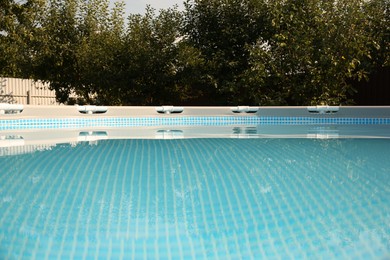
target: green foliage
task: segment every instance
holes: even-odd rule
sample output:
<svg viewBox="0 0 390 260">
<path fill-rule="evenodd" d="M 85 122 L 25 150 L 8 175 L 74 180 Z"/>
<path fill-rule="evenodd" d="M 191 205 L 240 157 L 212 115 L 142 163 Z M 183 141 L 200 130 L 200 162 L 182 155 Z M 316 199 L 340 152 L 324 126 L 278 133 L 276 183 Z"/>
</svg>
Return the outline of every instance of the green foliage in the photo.
<svg viewBox="0 0 390 260">
<path fill-rule="evenodd" d="M 88 6 L 83 6 L 80 21 L 82 31 L 82 35 L 80 45 L 77 52 L 79 64 L 83 64 L 80 68 L 80 73 L 82 86 L 74 90 L 78 95 L 83 96 L 87 103 L 108 104 L 119 104 L 114 97 L 116 92 L 112 93 L 113 98 L 108 100 L 108 96 L 113 87 L 117 86 L 120 79 L 118 73 L 120 69 L 121 61 L 117 60 L 123 44 L 124 16 L 124 6 L 123 2 L 117 3 L 113 9 L 109 12 L 108 5 L 108 1 L 97 1 L 93 2 L 88 2 Z"/>
<path fill-rule="evenodd" d="M 296 105 L 319 104 L 330 104 L 337 105 L 352 102 L 347 99 L 348 94 L 354 91 L 349 83 L 351 79 L 363 80 L 367 75 L 367 68 L 361 62 L 371 56 L 370 44 L 373 38 L 366 31 L 364 6 L 366 1 L 351 1 L 347 0 L 335 1 L 322 1 L 304 0 L 298 1 L 288 0 L 273 2 L 269 7 L 269 18 L 272 22 L 272 29 L 273 33 L 270 38 L 264 40 L 251 47 L 251 63 L 253 68 L 266 69 L 266 75 L 257 69 L 258 77 L 254 81 L 262 86 L 259 102 L 263 104 L 283 104 Z"/>
<path fill-rule="evenodd" d="M 4 75 L 18 77 L 24 77 L 28 76 L 31 69 L 32 45 L 33 47 L 37 40 L 35 36 L 38 29 L 40 18 L 40 10 L 44 4 L 44 0 L 28 0 L 24 1 L 2 0 L 0 3 L 0 75 Z"/>
<path fill-rule="evenodd" d="M 128 31 L 125 37 L 121 60 L 125 61 L 122 75 L 125 80 L 122 88 L 116 93 L 127 93 L 119 99 L 125 104 L 150 105 L 176 101 L 178 93 L 175 88 L 175 61 L 178 51 L 175 42 L 179 35 L 178 32 L 180 17 L 177 11 L 169 9 L 161 11 L 157 17 L 155 11 L 149 7 L 146 11 L 145 15 L 133 15 L 129 16 Z"/>
<path fill-rule="evenodd" d="M 44 32 L 41 36 L 41 44 L 37 50 L 37 54 L 34 61 L 35 67 L 33 74 L 34 78 L 50 82 L 50 88 L 56 91 L 57 98 L 60 102 L 64 102 L 68 99 L 73 87 L 74 88 L 80 87 L 79 74 L 79 64 L 77 58 L 77 48 L 80 43 L 80 36 L 77 29 L 77 21 L 76 17 L 78 5 L 76 0 L 65 1 L 57 0 L 49 0 L 46 9 L 47 16 L 42 25 Z"/>
<path fill-rule="evenodd" d="M 116 105 L 150 105 L 179 100 L 179 95 L 184 91 L 175 85 L 175 63 L 178 48 L 174 41 L 179 37 L 178 31 L 181 17 L 176 9 L 163 10 L 156 16 L 153 9 L 148 8 L 145 15 L 130 15 L 127 27 L 124 21 L 124 2 L 117 2 L 113 9 L 109 9 L 109 0 L 82 1 L 78 0 L 67 1 L 57 0 L 49 0 L 45 9 L 46 17 L 42 25 L 41 45 L 35 51 L 33 77 L 50 83 L 50 88 L 56 91 L 57 99 L 61 102 L 66 103 L 71 93 L 77 94 L 83 102 L 90 103 Z"/>
<path fill-rule="evenodd" d="M 126 18 L 124 12 L 124 1 L 118 2 L 110 9 L 110 0 L 2 0 L 0 4 L 0 75 L 39 79 L 50 83 L 50 88 L 56 91 L 58 101 L 71 104 L 69 95 L 74 92 L 80 97 L 77 102 L 113 105 L 151 105 L 170 104 L 227 105 L 231 104 L 270 105 L 346 104 L 353 102 L 347 98 L 355 91 L 349 83 L 365 79 L 383 66 L 390 66 L 389 0 L 326 0 L 185 0 L 185 11 L 181 12 L 174 8 L 157 12 L 149 6 L 143 15 L 133 14 Z"/>
<path fill-rule="evenodd" d="M 255 43 L 259 37 L 261 37 L 267 27 L 264 18 L 264 11 L 260 2 L 251 0 L 195 0 L 186 2 L 186 12 L 184 18 L 184 34 L 188 36 L 188 42 L 200 51 L 201 55 L 204 60 L 205 71 L 207 74 L 208 94 L 214 97 L 215 101 L 221 104 L 247 102 L 251 102 L 250 93 L 246 87 L 243 77 L 245 73 L 249 68 L 248 60 L 249 56 L 249 52 L 246 46 Z"/>
<path fill-rule="evenodd" d="M 370 67 L 371 71 L 376 69 L 379 67 L 390 67 L 390 1 L 386 0 L 376 0 L 374 1 L 368 1 L 364 6 L 365 18 L 364 23 L 364 27 L 367 32 L 370 36 L 370 40 L 368 43 L 370 47 L 371 52 L 369 58 L 366 62 L 366 66 Z"/>
</svg>

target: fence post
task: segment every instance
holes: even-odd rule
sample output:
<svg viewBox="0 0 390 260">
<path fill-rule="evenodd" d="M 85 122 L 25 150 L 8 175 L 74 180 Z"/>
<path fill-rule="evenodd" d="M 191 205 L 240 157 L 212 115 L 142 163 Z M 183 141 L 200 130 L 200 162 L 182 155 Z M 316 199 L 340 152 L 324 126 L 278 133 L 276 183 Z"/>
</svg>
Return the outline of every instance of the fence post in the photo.
<svg viewBox="0 0 390 260">
<path fill-rule="evenodd" d="M 31 99 L 31 95 L 29 89 L 27 92 L 27 104 L 30 105 Z"/>
</svg>

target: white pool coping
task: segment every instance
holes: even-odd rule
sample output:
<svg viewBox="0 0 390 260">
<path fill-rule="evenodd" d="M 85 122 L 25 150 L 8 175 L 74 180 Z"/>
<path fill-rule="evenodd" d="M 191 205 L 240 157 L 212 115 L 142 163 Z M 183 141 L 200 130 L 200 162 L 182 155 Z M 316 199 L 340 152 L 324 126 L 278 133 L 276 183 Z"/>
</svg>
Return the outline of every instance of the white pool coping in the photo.
<svg viewBox="0 0 390 260">
<path fill-rule="evenodd" d="M 315 106 L 274 107 L 270 106 L 265 107 L 253 106 L 205 107 L 197 106 L 199 107 L 190 106 L 186 107 L 176 106 L 49 106 L 23 105 L 21 110 L 20 105 L 12 105 L 22 112 L 12 113 L 14 114 L 0 114 L 0 120 L 5 119 L 50 118 L 81 118 L 126 117 L 165 117 L 172 116 L 176 117 L 193 116 L 272 116 L 296 117 L 298 116 L 313 117 L 325 116 L 330 117 L 352 117 L 361 118 L 365 117 L 386 118 L 390 118 L 390 106 L 349 106 L 331 107 L 328 109 L 335 112 L 330 114 L 312 113 L 309 110 Z M 174 113 L 159 113 L 159 111 L 170 111 Z M 89 110 L 93 113 L 88 113 Z"/>
<path fill-rule="evenodd" d="M 322 139 L 345 138 L 390 138 L 390 107 L 336 107 L 328 108 L 320 107 L 319 112 L 311 113 L 310 110 L 316 110 L 316 107 L 252 107 L 245 106 L 229 107 L 174 107 L 170 106 L 158 107 L 105 107 L 53 106 L 23 106 L 22 113 L 0 114 L 0 148 L 23 147 L 29 146 L 39 148 L 43 145 L 50 146 L 65 143 L 76 144 L 82 142 L 88 142 L 92 144 L 107 139 L 166 139 L 211 138 L 311 138 Z M 115 126 L 116 118 L 124 120 L 139 120 L 154 124 L 127 126 Z M 45 127 L 44 123 L 53 120 L 61 120 L 73 122 L 87 122 L 86 126 L 81 124 L 68 125 L 64 128 L 59 125 Z M 111 122 L 108 126 L 98 122 Z M 218 120 L 222 120 L 223 124 L 219 124 Z M 289 119 L 294 119 L 292 125 Z M 329 111 L 329 113 L 322 113 L 322 111 Z M 206 123 L 199 123 L 203 119 Z M 96 122 L 90 125 L 88 122 Z M 179 122 L 176 126 L 175 122 Z M 16 123 L 16 127 L 12 124 Z"/>
</svg>

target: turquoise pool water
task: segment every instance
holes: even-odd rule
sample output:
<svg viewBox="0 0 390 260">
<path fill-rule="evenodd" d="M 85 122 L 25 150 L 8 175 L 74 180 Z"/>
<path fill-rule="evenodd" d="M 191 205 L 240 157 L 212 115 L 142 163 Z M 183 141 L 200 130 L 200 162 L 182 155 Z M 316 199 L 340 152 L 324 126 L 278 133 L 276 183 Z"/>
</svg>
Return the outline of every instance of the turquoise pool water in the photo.
<svg viewBox="0 0 390 260">
<path fill-rule="evenodd" d="M 152 140 L 105 140 L 58 145 L 24 154 L 9 155 L 4 147 L 0 162 L 0 259 L 181 259 L 386 259 L 390 254 L 390 139 L 317 139 L 271 138 L 255 139 L 201 138 L 197 139 Z"/>
</svg>

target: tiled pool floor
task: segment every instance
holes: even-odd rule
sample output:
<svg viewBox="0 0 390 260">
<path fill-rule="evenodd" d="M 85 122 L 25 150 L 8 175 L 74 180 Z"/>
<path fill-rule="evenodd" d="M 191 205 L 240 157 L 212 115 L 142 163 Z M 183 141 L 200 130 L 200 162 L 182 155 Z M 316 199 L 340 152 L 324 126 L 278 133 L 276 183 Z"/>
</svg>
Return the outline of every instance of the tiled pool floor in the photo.
<svg viewBox="0 0 390 260">
<path fill-rule="evenodd" d="M 26 154 L 0 156 L 0 259 L 50 259 L 57 258 L 114 259 L 118 258 L 133 259 L 177 258 L 200 259 L 378 259 L 390 257 L 390 139 L 384 139 L 216 139 L 142 140 L 101 140 L 93 143 L 61 144 Z"/>
</svg>

